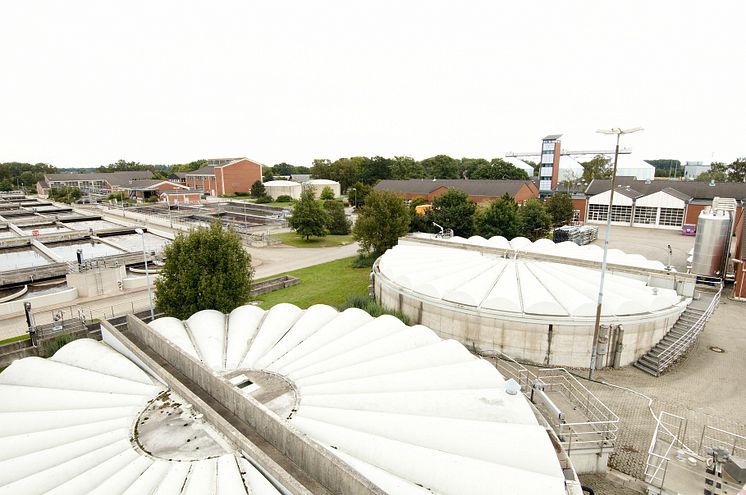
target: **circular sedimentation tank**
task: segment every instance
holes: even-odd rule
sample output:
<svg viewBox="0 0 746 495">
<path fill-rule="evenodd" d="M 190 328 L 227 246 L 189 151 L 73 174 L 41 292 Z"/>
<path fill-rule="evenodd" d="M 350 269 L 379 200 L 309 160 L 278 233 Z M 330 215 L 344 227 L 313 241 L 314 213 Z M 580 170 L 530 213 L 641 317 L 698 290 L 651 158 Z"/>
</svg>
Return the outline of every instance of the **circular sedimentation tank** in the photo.
<svg viewBox="0 0 746 495">
<path fill-rule="evenodd" d="M 267 311 L 254 306 L 241 306 L 228 315 L 215 311 L 200 311 L 185 321 L 163 317 L 149 324 L 152 330 L 261 403 L 287 426 L 316 442 L 387 492 L 406 495 L 492 494 L 497 482 L 505 493 L 565 495 L 565 478 L 550 439 L 522 394 L 508 394 L 504 377 L 488 362 L 472 355 L 458 342 L 442 339 L 422 325 L 408 326 L 390 315 L 374 318 L 355 307 L 341 312 L 321 304 L 305 309 L 282 303 Z M 0 376 L 0 493 L 94 493 L 278 493 L 248 460 L 154 377 L 105 344 L 81 339 L 65 346 L 50 359 L 28 358 L 16 361 Z M 185 492 L 165 490 L 186 486 Z"/>
<path fill-rule="evenodd" d="M 488 239 L 474 237 L 469 239 L 453 238 L 438 245 L 404 241 L 385 253 L 374 266 L 374 287 L 377 300 L 387 307 L 401 311 L 414 321 L 430 327 L 442 338 L 452 338 L 475 350 L 497 350 L 516 358 L 541 364 L 580 367 L 588 367 L 590 360 L 600 277 L 599 269 L 561 262 L 562 258 L 574 260 L 601 261 L 602 249 L 596 246 L 579 246 L 570 242 L 556 244 L 546 238 L 535 242 L 520 237 L 509 241 L 501 236 Z M 618 352 L 620 365 L 630 364 L 656 344 L 671 327 L 688 303 L 688 299 L 679 296 L 675 290 L 649 286 L 644 269 L 663 270 L 664 264 L 617 250 L 609 250 L 608 262 L 643 269 L 637 274 L 610 271 L 606 276 L 601 321 L 610 344 L 618 338 L 624 341 Z M 500 248 L 496 253 L 482 248 Z"/>
</svg>

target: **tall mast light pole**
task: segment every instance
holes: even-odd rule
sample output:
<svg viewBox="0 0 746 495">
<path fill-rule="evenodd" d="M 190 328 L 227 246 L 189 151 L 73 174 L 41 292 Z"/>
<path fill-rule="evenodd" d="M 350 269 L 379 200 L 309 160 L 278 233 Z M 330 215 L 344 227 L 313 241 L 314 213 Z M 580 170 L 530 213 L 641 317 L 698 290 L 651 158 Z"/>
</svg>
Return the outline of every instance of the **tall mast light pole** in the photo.
<svg viewBox="0 0 746 495">
<path fill-rule="evenodd" d="M 596 363 L 598 342 L 600 331 L 600 323 L 602 308 L 604 282 L 607 264 L 608 247 L 611 225 L 611 217 L 615 187 L 619 150 L 619 144 L 621 135 L 628 134 L 644 130 L 640 127 L 628 129 L 614 128 L 607 130 L 597 130 L 598 133 L 609 135 L 616 135 L 616 144 L 613 169 L 612 173 L 609 203 L 607 213 L 607 218 L 603 250 L 603 254 L 597 304 L 591 353 L 591 358 L 588 379 L 593 379 Z"/>
</svg>

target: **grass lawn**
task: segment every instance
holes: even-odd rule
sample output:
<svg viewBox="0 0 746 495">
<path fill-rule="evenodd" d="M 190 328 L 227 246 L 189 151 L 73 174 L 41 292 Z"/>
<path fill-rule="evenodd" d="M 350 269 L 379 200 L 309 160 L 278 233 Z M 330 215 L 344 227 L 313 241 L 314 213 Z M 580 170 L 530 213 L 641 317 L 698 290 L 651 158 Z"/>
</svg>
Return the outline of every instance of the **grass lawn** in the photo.
<svg viewBox="0 0 746 495">
<path fill-rule="evenodd" d="M 24 334 L 19 336 L 3 340 L 0 340 L 0 345 L 6 344 L 18 341 L 25 340 L 26 340 L 30 338 L 28 334 Z"/>
<path fill-rule="evenodd" d="M 314 304 L 326 304 L 337 307 L 343 304 L 351 294 L 366 294 L 369 280 L 370 268 L 352 268 L 351 263 L 354 257 L 350 257 L 281 274 L 298 277 L 301 281 L 298 285 L 282 289 L 256 297 L 262 309 L 268 309 L 277 304 L 284 302 L 294 304 L 302 308 L 306 308 Z"/>
<path fill-rule="evenodd" d="M 335 247 L 349 244 L 354 242 L 352 235 L 328 235 L 324 237 L 312 237 L 307 241 L 303 238 L 299 236 L 294 232 L 288 232 L 290 233 L 272 234 L 272 236 L 278 239 L 284 244 L 295 247 L 312 248 Z"/>
</svg>

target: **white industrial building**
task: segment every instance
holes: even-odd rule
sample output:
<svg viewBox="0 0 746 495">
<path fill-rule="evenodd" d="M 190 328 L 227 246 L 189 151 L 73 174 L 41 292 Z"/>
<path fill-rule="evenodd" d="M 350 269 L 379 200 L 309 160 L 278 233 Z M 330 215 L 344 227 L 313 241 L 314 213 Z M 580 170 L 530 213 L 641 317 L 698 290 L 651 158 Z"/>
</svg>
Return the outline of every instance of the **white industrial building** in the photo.
<svg viewBox="0 0 746 495">
<path fill-rule="evenodd" d="M 316 198 L 319 198 L 326 187 L 330 188 L 334 194 L 335 199 L 341 195 L 340 183 L 339 182 L 327 179 L 312 179 L 303 183 L 303 188 L 309 188 L 313 189 Z"/>
<path fill-rule="evenodd" d="M 503 160 L 508 163 L 521 170 L 525 171 L 529 177 L 533 177 L 535 175 L 534 168 L 530 165 L 524 161 L 518 158 L 514 157 L 504 157 Z"/>
<path fill-rule="evenodd" d="M 281 180 L 275 180 L 263 183 L 267 194 L 276 200 L 280 196 L 288 196 L 294 199 L 299 199 L 302 191 L 302 187 L 301 184 L 293 181 Z"/>
<path fill-rule="evenodd" d="M 414 321 L 430 327 L 442 338 L 452 338 L 477 349 L 497 350 L 518 358 L 542 364 L 587 368 L 590 362 L 599 279 L 598 267 L 580 260 L 599 263 L 603 251 L 597 246 L 579 246 L 570 242 L 557 244 L 545 239 L 533 243 L 524 237 L 508 241 L 503 237 L 459 239 L 436 241 L 424 237 L 410 236 L 385 253 L 374 266 L 374 286 L 376 298 L 384 306 L 401 311 Z M 675 323 L 690 301 L 689 296 L 680 295 L 663 264 L 617 250 L 609 250 L 610 273 L 606 277 L 602 322 L 609 348 L 598 367 L 630 365 L 658 342 Z"/>
<path fill-rule="evenodd" d="M 687 205 L 692 198 L 686 194 L 671 188 L 667 188 L 645 195 L 627 186 L 619 185 L 615 191 L 611 213 L 611 224 L 639 227 L 673 229 L 680 229 L 683 225 L 686 214 Z M 587 223 L 606 223 L 609 206 L 609 199 L 611 192 L 608 190 L 588 197 Z"/>
<path fill-rule="evenodd" d="M 390 315 L 374 318 L 360 309 L 337 310 L 320 304 L 305 310 L 283 303 L 268 311 L 250 305 L 239 307 L 227 315 L 211 310 L 197 312 L 185 321 L 167 317 L 138 328 L 155 349 L 163 349 L 192 370 L 206 366 L 203 386 L 232 387 L 232 397 L 245 397 L 272 429 L 264 435 L 281 435 L 288 442 L 312 441 L 302 450 L 305 457 L 322 451 L 324 459 L 337 459 L 347 476 L 360 475 L 384 492 L 399 495 L 449 495 L 510 493 L 560 495 L 581 493 L 575 476 L 566 477 L 550 437 L 523 394 L 515 392 L 491 363 L 473 356 L 458 342 L 440 339 L 432 330 L 420 325 L 409 327 Z M 26 358 L 13 362 L 0 377 L 0 493 L 111 493 L 266 494 L 285 493 L 255 465 L 257 461 L 211 427 L 146 364 L 108 323 L 103 330 L 105 344 L 83 339 L 66 345 L 50 359 Z"/>
<path fill-rule="evenodd" d="M 639 180 L 653 180 L 655 177 L 655 167 L 643 160 L 632 154 L 619 154 L 617 164 L 617 176 L 627 176 L 634 177 Z M 614 158 L 612 155 L 610 164 L 613 165 Z"/>
<path fill-rule="evenodd" d="M 575 181 L 580 179 L 583 177 L 584 169 L 582 165 L 574 157 L 567 155 L 561 155 L 559 161 L 558 184 L 567 181 Z"/>
</svg>

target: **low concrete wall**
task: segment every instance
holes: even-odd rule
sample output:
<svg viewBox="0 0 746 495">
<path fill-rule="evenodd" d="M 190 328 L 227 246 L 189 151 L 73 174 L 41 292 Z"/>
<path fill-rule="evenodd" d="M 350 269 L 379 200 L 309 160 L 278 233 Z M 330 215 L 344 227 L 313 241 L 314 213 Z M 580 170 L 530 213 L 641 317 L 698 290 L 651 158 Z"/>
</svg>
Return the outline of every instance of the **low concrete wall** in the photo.
<svg viewBox="0 0 746 495">
<path fill-rule="evenodd" d="M 343 495 L 365 495 L 369 494 L 386 495 L 383 491 L 355 470 L 282 419 L 253 398 L 243 395 L 239 389 L 220 376 L 214 374 L 201 363 L 153 331 L 142 321 L 128 314 L 128 332 L 149 346 L 159 355 L 210 394 L 214 399 L 252 427 L 266 440 L 296 464 L 306 473 L 332 493 Z"/>
<path fill-rule="evenodd" d="M 139 289 L 147 288 L 147 281 L 148 277 L 145 275 L 141 276 L 135 277 L 127 277 L 122 280 L 124 290 Z M 159 276 L 158 274 L 151 274 L 149 278 L 152 286 Z"/>
<path fill-rule="evenodd" d="M 123 265 L 117 267 L 103 268 L 95 268 L 79 272 L 68 273 L 66 276 L 67 286 L 77 288 L 80 297 L 89 297 L 118 294 L 121 290 L 119 284 L 126 276 L 126 269 Z"/>
<path fill-rule="evenodd" d="M 250 294 L 253 297 L 271 292 L 277 290 L 299 284 L 301 279 L 286 275 L 284 275 L 259 282 L 252 283 Z"/>
<path fill-rule="evenodd" d="M 48 306 L 54 306 L 73 301 L 78 298 L 78 290 L 75 288 L 69 288 L 69 289 L 53 293 L 4 303 L 0 304 L 0 317 L 19 315 L 24 313 L 24 302 L 31 302 L 32 307 L 35 311 Z"/>
</svg>

